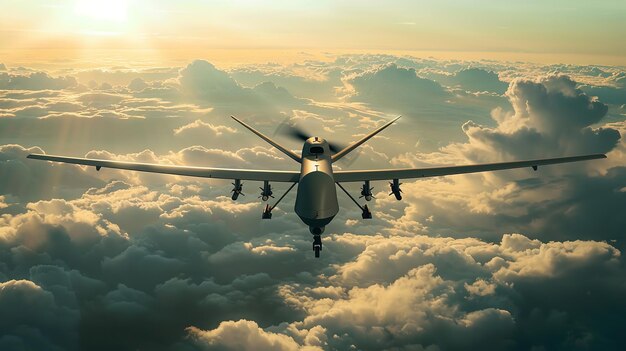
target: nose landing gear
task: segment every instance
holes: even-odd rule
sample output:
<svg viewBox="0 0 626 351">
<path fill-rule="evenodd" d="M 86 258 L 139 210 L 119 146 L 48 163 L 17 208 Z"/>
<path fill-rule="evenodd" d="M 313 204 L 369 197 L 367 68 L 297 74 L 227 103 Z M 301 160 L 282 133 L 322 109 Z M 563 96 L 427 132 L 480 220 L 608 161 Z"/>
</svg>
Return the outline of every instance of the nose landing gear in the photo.
<svg viewBox="0 0 626 351">
<path fill-rule="evenodd" d="M 308 228 L 313 235 L 313 243 L 312 247 L 314 252 L 315 252 L 315 257 L 318 258 L 320 257 L 320 251 L 322 251 L 322 248 L 321 235 L 324 231 L 325 227 L 316 227 L 312 226 Z"/>
<path fill-rule="evenodd" d="M 315 236 L 314 234 L 313 246 L 313 250 L 315 253 L 315 257 L 318 258 L 320 257 L 320 251 L 322 251 L 322 248 L 321 235 L 317 234 Z"/>
</svg>

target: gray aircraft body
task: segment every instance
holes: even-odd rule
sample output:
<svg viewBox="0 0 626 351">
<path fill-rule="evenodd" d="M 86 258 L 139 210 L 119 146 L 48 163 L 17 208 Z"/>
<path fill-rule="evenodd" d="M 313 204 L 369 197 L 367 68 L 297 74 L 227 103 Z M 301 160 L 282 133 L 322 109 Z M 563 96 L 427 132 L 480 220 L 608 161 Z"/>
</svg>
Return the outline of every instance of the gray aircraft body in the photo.
<svg viewBox="0 0 626 351">
<path fill-rule="evenodd" d="M 164 165 L 69 157 L 38 154 L 30 154 L 27 158 L 92 166 L 99 170 L 103 167 L 165 174 L 234 180 L 231 198 L 236 201 L 243 191 L 243 180 L 262 181 L 261 194 L 262 201 L 268 201 L 273 194 L 270 182 L 283 182 L 292 183 L 288 190 L 272 205 L 267 204 L 262 215 L 262 219 L 271 219 L 273 209 L 297 183 L 298 187 L 294 211 L 309 228 L 313 238 L 313 249 L 317 258 L 322 250 L 321 235 L 326 227 L 339 212 L 337 186 L 362 210 L 362 219 L 371 219 L 372 215 L 367 205 L 362 205 L 340 184 L 348 182 L 363 182 L 361 195 L 367 202 L 373 198 L 369 181 L 389 180 L 391 194 L 398 200 L 402 200 L 400 179 L 410 179 L 530 167 L 536 171 L 538 166 L 606 158 L 605 154 L 599 154 L 483 164 L 421 168 L 368 170 L 334 171 L 331 165 L 389 126 L 400 117 L 393 119 L 359 140 L 339 150 L 329 142 L 319 137 L 300 136 L 304 143 L 300 156 L 240 120 L 231 116 L 236 121 L 300 164 L 300 171 L 251 170 L 219 168 Z"/>
</svg>

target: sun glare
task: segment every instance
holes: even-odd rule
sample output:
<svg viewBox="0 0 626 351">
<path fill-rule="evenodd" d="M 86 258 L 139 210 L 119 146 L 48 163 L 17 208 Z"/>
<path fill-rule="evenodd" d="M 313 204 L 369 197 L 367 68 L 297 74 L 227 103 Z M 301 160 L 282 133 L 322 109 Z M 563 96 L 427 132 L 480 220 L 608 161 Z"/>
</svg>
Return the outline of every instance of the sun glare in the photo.
<svg viewBox="0 0 626 351">
<path fill-rule="evenodd" d="M 88 17 L 94 19 L 105 21 L 122 22 L 126 21 L 127 18 L 128 6 L 127 0 L 77 0 L 75 7 L 75 11 L 77 15 Z"/>
</svg>

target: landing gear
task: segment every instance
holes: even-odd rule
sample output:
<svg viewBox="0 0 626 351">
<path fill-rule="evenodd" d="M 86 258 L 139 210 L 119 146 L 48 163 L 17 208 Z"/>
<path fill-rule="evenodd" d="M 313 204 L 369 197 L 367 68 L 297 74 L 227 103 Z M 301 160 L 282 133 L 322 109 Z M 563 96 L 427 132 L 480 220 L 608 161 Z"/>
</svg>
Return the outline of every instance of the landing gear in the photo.
<svg viewBox="0 0 626 351">
<path fill-rule="evenodd" d="M 262 219 L 270 219 L 272 218 L 272 214 L 271 211 L 273 208 L 268 204 L 266 204 L 266 206 L 262 214 Z"/>
<path fill-rule="evenodd" d="M 367 205 L 364 205 L 362 208 L 362 218 L 365 219 L 372 219 L 372 214 L 369 209 Z"/>
<path fill-rule="evenodd" d="M 275 204 L 271 206 L 268 204 L 266 204 L 265 208 L 262 214 L 262 219 L 270 219 L 272 218 L 272 214 L 271 212 L 278 204 L 291 190 L 296 184 L 297 183 L 293 183 L 283 195 L 277 200 Z M 272 189 L 269 186 L 268 182 L 266 182 L 266 189 Z M 273 198 L 271 195 L 271 190 L 269 190 L 269 195 L 267 196 L 271 196 Z"/>
<path fill-rule="evenodd" d="M 366 204 L 362 206 L 357 202 L 341 184 L 337 182 L 336 184 L 343 190 L 346 194 L 362 211 L 362 218 L 365 219 L 372 219 L 372 214 L 367 205 Z M 369 181 L 368 182 L 367 180 L 363 186 L 361 194 L 363 194 L 364 195 L 360 197 L 365 197 L 368 202 L 368 195 L 369 197 L 370 201 L 373 196 L 371 194 L 371 189 L 374 189 L 369 187 Z"/>
<path fill-rule="evenodd" d="M 315 253 L 315 257 L 318 258 L 320 257 L 320 251 L 322 251 L 322 248 L 321 235 L 317 234 L 318 235 L 314 235 L 313 246 L 313 250 Z"/>
</svg>

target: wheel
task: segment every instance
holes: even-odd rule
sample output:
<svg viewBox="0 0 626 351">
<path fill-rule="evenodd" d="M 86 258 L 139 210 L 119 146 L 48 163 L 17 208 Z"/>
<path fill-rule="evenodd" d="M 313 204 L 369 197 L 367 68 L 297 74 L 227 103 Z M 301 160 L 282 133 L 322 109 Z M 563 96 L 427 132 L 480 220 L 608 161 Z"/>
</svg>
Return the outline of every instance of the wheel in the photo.
<svg viewBox="0 0 626 351">
<path fill-rule="evenodd" d="M 315 253 L 315 257 L 318 258 L 320 257 L 320 248 L 321 250 L 320 246 L 317 246 L 317 244 L 314 248 Z"/>
</svg>

